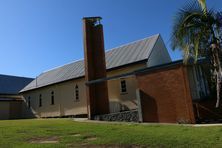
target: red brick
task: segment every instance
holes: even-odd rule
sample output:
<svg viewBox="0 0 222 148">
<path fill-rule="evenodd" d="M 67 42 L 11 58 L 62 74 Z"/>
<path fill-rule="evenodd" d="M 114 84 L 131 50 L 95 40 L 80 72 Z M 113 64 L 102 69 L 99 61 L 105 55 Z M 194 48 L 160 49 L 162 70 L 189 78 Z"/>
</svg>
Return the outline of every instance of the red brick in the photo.
<svg viewBox="0 0 222 148">
<path fill-rule="evenodd" d="M 182 122 L 191 123 L 195 123 L 194 112 L 193 114 L 192 100 L 188 80 L 186 67 L 179 65 L 174 66 L 157 70 L 151 72 L 139 74 L 138 73 L 136 77 L 138 82 L 138 86 L 141 92 L 141 102 L 143 118 L 143 122 L 151 122 L 174 123 Z"/>
<path fill-rule="evenodd" d="M 101 78 L 105 78 L 106 76 L 106 71 L 105 54 L 104 45 L 103 32 L 103 28 L 102 24 L 99 24 L 95 25 L 93 19 L 89 19 L 85 18 L 83 21 L 84 41 L 85 71 L 85 78 L 86 82 L 90 81 L 91 80 L 95 80 Z M 95 115 L 105 114 L 109 113 L 109 106 L 108 93 L 107 82 L 103 82 L 99 83 L 88 85 L 86 87 L 87 104 L 88 114 L 89 118 L 91 118 Z"/>
</svg>

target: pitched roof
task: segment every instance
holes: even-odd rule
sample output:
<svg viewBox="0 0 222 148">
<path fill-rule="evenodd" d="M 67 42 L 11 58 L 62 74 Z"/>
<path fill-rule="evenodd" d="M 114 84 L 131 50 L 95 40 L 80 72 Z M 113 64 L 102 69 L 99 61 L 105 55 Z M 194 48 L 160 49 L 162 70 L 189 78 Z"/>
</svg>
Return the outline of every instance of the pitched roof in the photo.
<svg viewBox="0 0 222 148">
<path fill-rule="evenodd" d="M 129 43 L 125 45 L 120 46 L 107 51 L 106 52 L 105 54 L 106 58 L 106 66 L 107 70 L 128 64 L 130 64 L 141 61 L 146 60 L 147 60 L 152 50 L 160 35 L 158 34 L 144 39 Z M 41 74 L 34 80 L 19 92 L 23 92 L 34 89 L 53 84 L 61 82 L 72 79 L 81 77 L 85 75 L 84 70 L 84 60 L 78 60 L 80 61 L 73 62 L 57 68 L 44 72 Z"/>
<path fill-rule="evenodd" d="M 13 95 L 18 94 L 21 89 L 22 89 L 32 81 L 35 79 L 31 78 L 28 78 L 15 76 L 5 75 L 0 74 L 0 94 L 8 94 L 12 95 L 13 93 Z"/>
<path fill-rule="evenodd" d="M 14 98 L 0 98 L 0 102 L 3 101 L 22 101 L 22 99 Z"/>
</svg>

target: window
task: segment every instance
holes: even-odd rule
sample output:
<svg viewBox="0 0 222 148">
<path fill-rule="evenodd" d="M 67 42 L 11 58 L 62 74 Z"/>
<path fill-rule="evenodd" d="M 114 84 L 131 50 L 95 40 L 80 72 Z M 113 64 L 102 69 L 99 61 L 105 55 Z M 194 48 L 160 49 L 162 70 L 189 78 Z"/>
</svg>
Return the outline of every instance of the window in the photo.
<svg viewBox="0 0 222 148">
<path fill-rule="evenodd" d="M 52 91 L 51 94 L 51 105 L 54 105 L 54 91 Z"/>
<path fill-rule="evenodd" d="M 79 88 L 77 84 L 75 87 L 75 100 L 78 101 L 79 101 Z"/>
<path fill-rule="evenodd" d="M 28 100 L 28 108 L 32 107 L 31 106 L 31 97 L 29 95 Z"/>
<path fill-rule="evenodd" d="M 126 80 L 121 80 L 121 93 L 127 93 Z"/>
<path fill-rule="evenodd" d="M 42 95 L 40 93 L 39 98 L 39 107 L 43 106 L 42 105 Z"/>
</svg>

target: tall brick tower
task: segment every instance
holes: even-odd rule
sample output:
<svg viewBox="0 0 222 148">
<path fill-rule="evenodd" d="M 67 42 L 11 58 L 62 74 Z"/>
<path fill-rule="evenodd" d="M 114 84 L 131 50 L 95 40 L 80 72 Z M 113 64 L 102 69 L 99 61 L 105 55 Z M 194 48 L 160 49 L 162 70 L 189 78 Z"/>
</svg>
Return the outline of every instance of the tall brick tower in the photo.
<svg viewBox="0 0 222 148">
<path fill-rule="evenodd" d="M 86 82 L 106 77 L 106 66 L 105 55 L 104 44 L 103 29 L 103 25 L 100 23 L 101 17 L 87 17 L 83 18 L 83 23 L 84 45 L 84 51 L 85 73 L 85 78 Z M 107 83 L 108 82 L 104 81 L 103 82 L 91 84 L 86 85 L 86 89 L 88 117 L 90 119 L 92 119 L 94 115 L 98 115 L 105 114 L 109 113 L 109 107 L 108 90 Z"/>
</svg>

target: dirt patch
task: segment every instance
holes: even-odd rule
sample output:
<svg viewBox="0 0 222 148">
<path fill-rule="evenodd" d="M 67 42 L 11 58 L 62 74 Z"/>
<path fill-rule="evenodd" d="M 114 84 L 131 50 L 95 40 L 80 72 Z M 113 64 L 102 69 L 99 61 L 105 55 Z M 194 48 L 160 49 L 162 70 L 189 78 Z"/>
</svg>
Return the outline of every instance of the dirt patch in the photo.
<svg viewBox="0 0 222 148">
<path fill-rule="evenodd" d="M 77 137 L 81 136 L 81 134 L 74 134 L 71 136 Z"/>
<path fill-rule="evenodd" d="M 79 133 L 69 133 L 68 135 L 76 137 L 80 137 L 82 135 Z"/>
<path fill-rule="evenodd" d="M 97 139 L 97 137 L 90 135 L 86 136 L 85 136 L 82 138 L 86 141 L 93 141 Z"/>
<path fill-rule="evenodd" d="M 59 138 L 55 136 L 51 137 L 35 137 L 28 140 L 29 143 L 58 143 L 59 142 Z"/>
<path fill-rule="evenodd" d="M 97 140 L 97 137 L 87 137 L 86 140 L 91 141 Z"/>
<path fill-rule="evenodd" d="M 77 147 L 92 148 L 148 148 L 148 146 L 137 145 L 133 144 L 135 145 L 125 145 L 111 144 L 97 145 L 93 145 L 85 143 L 78 145 L 71 145 L 73 146 L 69 145 L 72 147 Z"/>
</svg>

